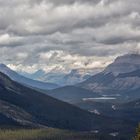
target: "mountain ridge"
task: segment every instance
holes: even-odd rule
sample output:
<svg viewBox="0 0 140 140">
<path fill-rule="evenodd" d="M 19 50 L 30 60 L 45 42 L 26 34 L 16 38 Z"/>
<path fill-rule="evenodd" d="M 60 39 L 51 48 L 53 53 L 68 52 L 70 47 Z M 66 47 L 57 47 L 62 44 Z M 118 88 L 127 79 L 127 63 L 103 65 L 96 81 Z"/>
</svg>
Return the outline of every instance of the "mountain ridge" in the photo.
<svg viewBox="0 0 140 140">
<path fill-rule="evenodd" d="M 13 105 L 17 107 L 21 108 L 34 117 L 33 122 L 34 123 L 51 127 L 70 129 L 81 130 L 90 130 L 95 127 L 96 129 L 97 125 L 96 123 L 94 127 L 95 120 L 99 121 L 100 119 L 95 115 L 91 114 L 88 112 L 78 108 L 72 105 L 70 105 L 66 103 L 53 98 L 38 92 L 32 89 L 30 89 L 17 83 L 13 81 L 8 77 L 1 73 L 0 74 L 0 100 L 10 103 L 13 107 Z M 1 82 L 5 81 L 4 82 L 4 83 Z"/>
<path fill-rule="evenodd" d="M 91 90 L 95 92 L 102 93 L 109 91 L 109 93 L 112 89 L 112 92 L 116 90 L 120 91 L 127 90 L 136 89 L 140 87 L 140 78 L 139 74 L 140 66 L 140 55 L 136 54 L 130 54 L 122 56 L 121 56 L 115 59 L 115 61 L 111 64 L 103 71 L 91 77 L 85 81 L 77 85 L 77 86 L 85 88 Z M 133 63 L 134 62 L 136 63 Z M 128 65 L 125 65 L 126 64 Z"/>
<path fill-rule="evenodd" d="M 54 83 L 58 85 L 60 85 L 60 87 L 66 86 L 69 85 L 74 85 L 87 79 L 91 76 L 93 72 L 89 72 L 89 70 L 86 71 L 85 69 L 73 69 L 69 72 L 65 73 L 67 72 L 55 72 L 51 71 L 46 73 L 46 72 L 40 69 L 41 70 L 39 70 L 32 74 L 24 73 L 20 73 L 24 76 L 32 79 L 37 80 L 44 82 L 50 82 Z"/>
<path fill-rule="evenodd" d="M 121 56 L 120 56 L 115 59 L 114 62 L 107 66 L 103 72 L 106 74 L 108 73 L 112 73 L 111 72 L 116 76 L 119 74 L 124 73 L 128 73 L 132 71 L 134 71 L 138 69 L 140 69 L 140 60 L 139 62 L 140 58 L 140 55 L 138 54 L 126 54 Z"/>
<path fill-rule="evenodd" d="M 58 87 L 58 85 L 51 83 L 47 83 L 34 80 L 27 78 L 21 75 L 20 75 L 14 71 L 10 69 L 10 68 L 3 64 L 0 64 L 0 72 L 4 73 L 5 74 L 11 78 L 11 79 L 27 86 L 40 89 L 46 90 L 53 89 Z"/>
</svg>

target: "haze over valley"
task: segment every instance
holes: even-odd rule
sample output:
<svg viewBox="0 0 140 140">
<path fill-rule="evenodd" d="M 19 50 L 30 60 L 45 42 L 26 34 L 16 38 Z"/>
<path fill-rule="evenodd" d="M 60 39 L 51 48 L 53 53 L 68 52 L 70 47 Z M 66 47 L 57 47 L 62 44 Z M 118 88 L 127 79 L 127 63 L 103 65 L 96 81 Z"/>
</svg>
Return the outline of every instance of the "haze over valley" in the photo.
<svg viewBox="0 0 140 140">
<path fill-rule="evenodd" d="M 140 13 L 140 0 L 46 0 L 0 0 L 0 140 L 133 140 L 139 140 L 140 124 Z"/>
</svg>

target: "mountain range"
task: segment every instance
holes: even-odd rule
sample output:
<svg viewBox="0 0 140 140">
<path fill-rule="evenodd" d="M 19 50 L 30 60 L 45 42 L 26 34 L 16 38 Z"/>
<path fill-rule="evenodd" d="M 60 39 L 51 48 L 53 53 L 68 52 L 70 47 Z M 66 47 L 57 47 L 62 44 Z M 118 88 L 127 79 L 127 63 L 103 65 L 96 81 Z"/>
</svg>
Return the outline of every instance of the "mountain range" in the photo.
<svg viewBox="0 0 140 140">
<path fill-rule="evenodd" d="M 75 85 L 76 86 L 67 86 L 60 88 L 55 89 L 48 93 L 47 94 L 53 97 L 75 105 L 76 106 L 89 111 L 90 112 L 97 115 L 102 116 L 110 117 L 116 119 L 130 121 L 133 125 L 139 123 L 140 119 L 139 120 L 140 114 L 140 61 L 140 55 L 138 54 L 127 54 L 116 58 L 114 62 L 108 66 L 101 72 L 92 76 L 83 82 Z"/>
<path fill-rule="evenodd" d="M 69 85 L 61 87 L 57 86 L 49 89 L 46 85 L 45 88 L 40 88 L 38 83 L 41 83 L 38 81 L 29 79 L 21 76 L 4 65 L 0 64 L 0 127 L 7 127 L 5 126 L 18 127 L 45 128 L 49 127 L 65 129 L 80 131 L 89 131 L 101 133 L 116 133 L 119 135 L 133 134 L 136 126 L 140 120 L 139 118 L 140 114 L 140 55 L 136 54 L 126 54 L 128 55 L 121 56 L 115 59 L 115 61 L 104 69 L 103 71 L 91 76 L 86 80 L 80 83 L 73 85 Z M 37 86 L 31 82 L 31 83 L 27 81 L 29 80 L 37 82 Z"/>
<path fill-rule="evenodd" d="M 139 93 L 140 91 L 140 74 L 139 76 L 140 70 L 140 55 L 136 54 L 130 54 L 126 55 L 119 57 L 102 72 L 99 73 L 91 77 L 87 80 L 77 85 L 79 87 L 81 87 L 98 93 L 103 96 L 116 96 L 116 98 L 126 100 L 132 100 L 140 97 Z"/>
<path fill-rule="evenodd" d="M 13 80 L 18 82 L 22 84 L 30 87 L 44 90 L 48 90 L 57 88 L 59 86 L 56 84 L 44 82 L 39 81 L 28 78 L 25 77 L 10 69 L 10 68 L 3 64 L 0 64 L 0 72 L 1 72 L 8 76 Z"/>
<path fill-rule="evenodd" d="M 86 80 L 94 73 L 96 73 L 94 69 L 94 72 L 90 70 L 80 69 L 74 69 L 67 73 L 59 72 L 52 72 L 52 71 L 47 73 L 44 71 L 40 69 L 41 70 L 36 71 L 36 72 L 31 74 L 27 73 L 20 72 L 20 74 L 28 78 L 44 82 L 49 82 L 54 83 L 62 87 L 62 86 L 73 85 L 78 84 L 76 83 L 83 82 L 85 80 Z"/>
<path fill-rule="evenodd" d="M 94 100 L 94 98 L 98 98 L 98 101 L 105 101 L 107 100 L 111 102 L 120 102 L 118 103 L 132 101 L 140 97 L 140 55 L 136 54 L 126 54 L 128 55 L 121 56 L 117 58 L 116 58 L 114 62 L 108 66 L 101 72 L 92 76 L 83 82 L 75 85 L 61 87 L 55 89 L 48 92 L 46 93 L 51 96 L 70 103 L 76 103 L 80 102 L 84 100 Z"/>
<path fill-rule="evenodd" d="M 0 73 L 0 128 L 5 128 L 9 127 L 16 128 L 46 128 L 51 127 L 55 128 L 72 130 L 81 131 L 93 131 L 93 132 L 98 130 L 100 134 L 106 133 L 110 133 L 116 131 L 123 134 L 128 133 L 129 129 L 123 129 L 131 126 L 133 128 L 130 130 L 134 130 L 135 124 L 131 124 L 131 121 L 126 123 L 125 120 L 111 119 L 110 117 L 106 117 L 102 115 L 97 115 L 81 109 L 77 107 L 61 101 L 44 94 L 20 84 L 10 79 L 9 77 L 2 73 Z M 106 126 L 108 125 L 106 124 L 112 124 L 110 125 Z M 122 124 L 123 121 L 123 126 Z"/>
<path fill-rule="evenodd" d="M 0 74 L 0 111 L 1 117 L 6 120 L 11 121 L 11 124 L 15 123 L 16 124 L 24 126 L 33 127 L 38 127 L 42 126 L 47 127 L 53 127 L 66 129 L 81 130 L 91 130 L 93 126 L 95 127 L 95 129 L 97 125 L 94 126 L 94 122 L 96 122 L 95 120 L 99 121 L 99 117 L 88 112 L 63 102 L 48 96 L 31 89 L 11 80 L 10 78 L 5 75 L 1 73 Z"/>
</svg>

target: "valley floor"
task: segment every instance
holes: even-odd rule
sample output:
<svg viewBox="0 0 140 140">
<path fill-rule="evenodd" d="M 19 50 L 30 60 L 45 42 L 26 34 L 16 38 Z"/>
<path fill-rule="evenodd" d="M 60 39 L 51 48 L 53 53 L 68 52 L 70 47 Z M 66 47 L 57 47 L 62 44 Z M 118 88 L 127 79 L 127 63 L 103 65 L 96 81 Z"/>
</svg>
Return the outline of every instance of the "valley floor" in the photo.
<svg viewBox="0 0 140 140">
<path fill-rule="evenodd" d="M 0 140 L 119 140 L 119 138 L 112 137 L 106 136 L 97 136 L 93 133 L 83 132 L 72 132 L 64 130 L 54 129 L 48 128 L 50 129 L 26 129 L 10 130 L 0 130 Z"/>
</svg>

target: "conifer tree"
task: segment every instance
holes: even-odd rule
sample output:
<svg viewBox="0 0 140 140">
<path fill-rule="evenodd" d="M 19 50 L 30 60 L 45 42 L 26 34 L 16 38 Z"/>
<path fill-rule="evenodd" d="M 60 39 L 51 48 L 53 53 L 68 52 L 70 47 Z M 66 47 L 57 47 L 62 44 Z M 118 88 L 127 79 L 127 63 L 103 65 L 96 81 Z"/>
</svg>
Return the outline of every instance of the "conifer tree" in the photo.
<svg viewBox="0 0 140 140">
<path fill-rule="evenodd" d="M 136 136 L 132 139 L 135 140 L 140 140 L 140 124 L 139 124 L 137 129 L 136 130 Z"/>
</svg>

